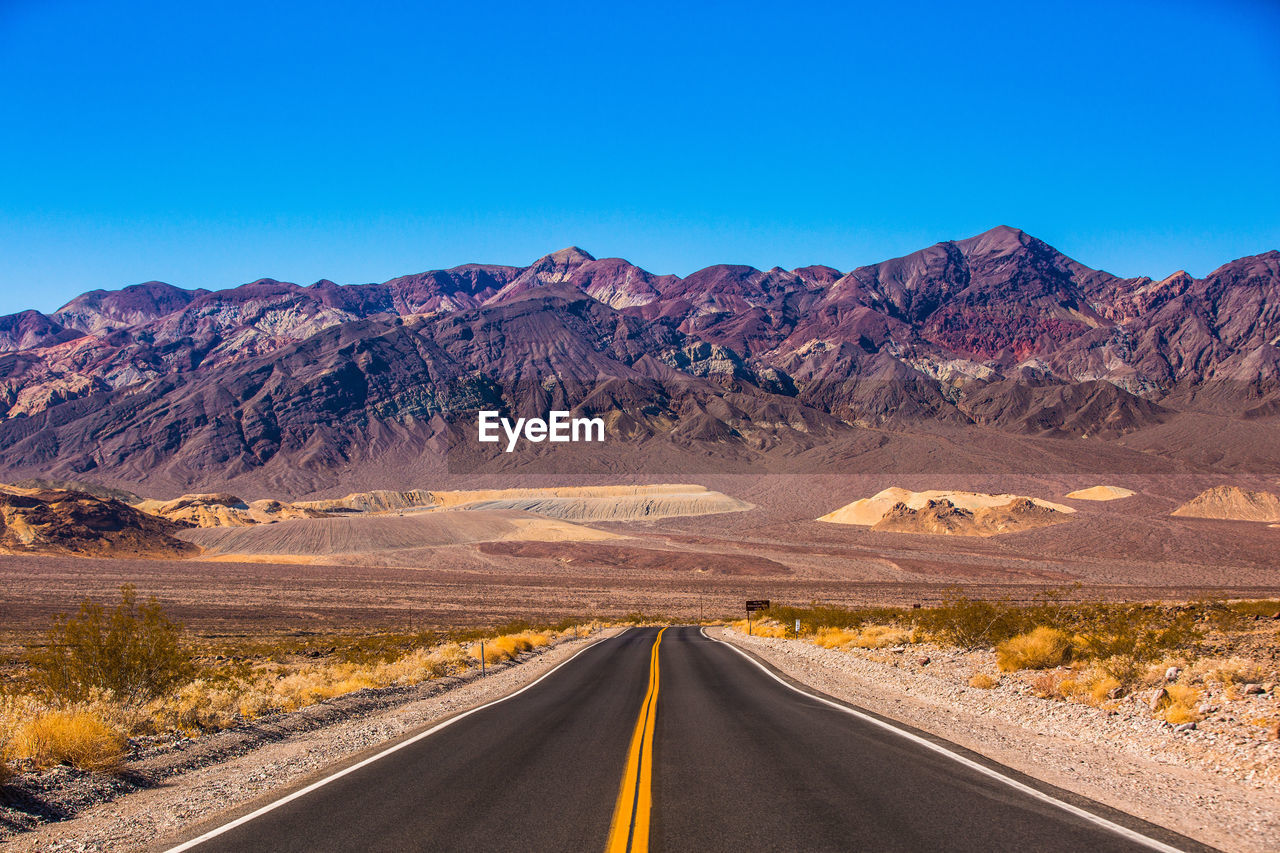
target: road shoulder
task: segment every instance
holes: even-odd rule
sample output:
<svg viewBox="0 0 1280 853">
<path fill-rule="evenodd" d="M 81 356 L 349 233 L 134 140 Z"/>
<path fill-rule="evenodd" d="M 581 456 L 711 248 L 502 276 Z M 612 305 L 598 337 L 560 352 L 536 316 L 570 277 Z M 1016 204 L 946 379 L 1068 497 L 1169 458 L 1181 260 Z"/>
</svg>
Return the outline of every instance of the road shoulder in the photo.
<svg viewBox="0 0 1280 853">
<path fill-rule="evenodd" d="M 1244 785 L 1198 768 L 1161 763 L 1085 736 L 1089 733 L 1050 716 L 1042 700 L 1020 699 L 993 704 L 987 696 L 967 697 L 965 689 L 918 668 L 909 670 L 792 640 L 750 637 L 729 629 L 709 628 L 707 633 L 752 653 L 788 678 L 833 697 L 946 740 L 1049 785 L 1066 790 L 1221 849 L 1251 852 L 1268 850 L 1280 827 L 1280 792 Z M 1082 718 L 1078 726 L 1089 726 L 1089 719 Z"/>
<path fill-rule="evenodd" d="M 472 678 L 436 686 L 431 695 L 305 731 L 221 761 L 178 773 L 155 784 L 83 809 L 70 819 L 46 824 L 5 839 L 6 849 L 16 851 L 78 851 L 163 850 L 194 834 L 197 827 L 206 829 L 375 753 L 395 741 L 411 736 L 448 718 L 507 695 L 533 682 L 588 646 L 617 633 L 620 629 L 609 629 L 586 638 L 565 640 L 537 654 L 526 654 L 518 663 L 493 670 L 487 679 Z"/>
</svg>

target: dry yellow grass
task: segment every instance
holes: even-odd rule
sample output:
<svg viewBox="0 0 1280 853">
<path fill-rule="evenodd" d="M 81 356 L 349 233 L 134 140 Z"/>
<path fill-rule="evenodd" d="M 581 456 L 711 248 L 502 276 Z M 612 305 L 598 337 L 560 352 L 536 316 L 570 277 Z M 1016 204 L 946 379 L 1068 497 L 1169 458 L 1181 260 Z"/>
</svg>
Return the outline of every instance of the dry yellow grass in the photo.
<svg viewBox="0 0 1280 853">
<path fill-rule="evenodd" d="M 1101 705 L 1112 697 L 1112 692 L 1117 691 L 1123 686 L 1119 680 L 1102 671 L 1096 671 L 1096 675 L 1089 687 L 1088 694 L 1088 703 L 1096 706 Z"/>
<path fill-rule="evenodd" d="M 516 658 L 521 653 L 548 645 L 552 638 L 550 633 L 528 631 L 519 633 L 500 636 L 485 641 L 483 651 L 485 664 L 492 664 Z M 468 653 L 473 658 L 479 661 L 481 654 L 481 644 L 477 642 L 469 648 Z"/>
<path fill-rule="evenodd" d="M 1239 684 L 1263 680 L 1265 676 L 1264 668 L 1257 662 L 1235 657 L 1231 658 L 1206 658 L 1197 660 L 1187 671 L 1192 681 L 1216 682 L 1225 685 Z"/>
<path fill-rule="evenodd" d="M 774 638 L 785 638 L 790 635 L 785 626 L 774 620 L 763 618 L 751 620 L 750 633 L 755 636 Z M 748 630 L 748 620 L 742 619 L 729 623 L 731 627 L 745 634 Z"/>
<path fill-rule="evenodd" d="M 18 727 L 9 748 L 14 757 L 29 759 L 38 769 L 65 763 L 84 770 L 108 771 L 117 767 L 125 755 L 126 741 L 124 735 L 96 714 L 85 710 L 54 710 L 39 715 Z"/>
<path fill-rule="evenodd" d="M 207 667 L 205 677 L 191 681 L 162 697 L 140 705 L 124 705 L 103 691 L 91 691 L 86 700 L 60 707 L 34 694 L 0 694 L 0 784 L 14 772 L 14 765 L 42 768 L 61 763 L 94 770 L 109 770 L 120 764 L 126 753 L 127 735 L 177 731 L 192 735 L 219 730 L 268 714 L 292 711 L 362 689 L 415 684 L 474 668 L 477 662 L 458 642 L 446 642 L 412 649 L 389 661 L 375 659 L 365 663 L 317 660 L 292 661 L 290 656 L 270 658 L 233 670 Z M 521 631 L 486 640 L 486 659 L 492 664 L 550 644 L 558 637 L 586 637 L 603 626 L 598 621 L 569 627 L 562 631 Z"/>
<path fill-rule="evenodd" d="M 813 637 L 812 642 L 821 647 L 847 649 L 855 648 L 868 649 L 875 649 L 908 644 L 912 641 L 911 633 L 904 629 L 889 625 L 872 625 L 861 629 L 831 628 L 820 628 Z"/>
<path fill-rule="evenodd" d="M 1005 641 L 997 646 L 997 666 L 1002 671 L 1012 671 L 1022 669 L 1046 669 L 1064 664 L 1069 656 L 1072 646 L 1070 637 L 1063 631 L 1041 626 Z"/>
<path fill-rule="evenodd" d="M 1167 701 L 1162 702 L 1158 712 L 1161 717 L 1171 724 L 1178 724 L 1192 722 L 1197 722 L 1203 718 L 1197 709 L 1201 696 L 1200 691 L 1190 685 L 1180 684 L 1171 684 L 1166 687 Z"/>
<path fill-rule="evenodd" d="M 1071 680 L 1064 673 L 1053 671 L 1038 674 L 1032 681 L 1030 685 L 1033 693 L 1037 698 L 1046 699 L 1065 699 L 1062 689 L 1062 682 Z"/>
<path fill-rule="evenodd" d="M 985 673 L 980 672 L 973 675 L 969 681 L 969 686 L 979 689 L 985 690 L 994 688 L 999 683 L 997 679 Z"/>
<path fill-rule="evenodd" d="M 177 729 L 189 733 L 214 731 L 234 725 L 240 719 L 253 719 L 269 713 L 294 711 L 330 699 L 363 689 L 411 685 L 467 669 L 471 664 L 467 654 L 458 643 L 445 643 L 429 649 L 414 649 L 392 661 L 364 665 L 351 663 L 317 663 L 298 666 L 275 663 L 258 664 L 248 676 L 229 683 L 216 684 L 203 680 L 192 681 L 172 695 L 149 706 L 147 710 L 157 729 Z M 549 635 L 541 635 L 538 640 L 524 639 L 524 647 L 530 648 L 550 642 Z"/>
</svg>

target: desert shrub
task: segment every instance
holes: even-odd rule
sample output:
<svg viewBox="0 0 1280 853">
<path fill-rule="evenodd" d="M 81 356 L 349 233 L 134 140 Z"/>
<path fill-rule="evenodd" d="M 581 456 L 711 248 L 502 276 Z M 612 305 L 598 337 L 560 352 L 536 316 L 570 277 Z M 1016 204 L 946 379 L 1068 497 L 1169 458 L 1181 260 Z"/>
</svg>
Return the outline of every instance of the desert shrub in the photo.
<svg viewBox="0 0 1280 853">
<path fill-rule="evenodd" d="M 1002 672 L 1023 669 L 1044 669 L 1059 666 L 1066 662 L 1071 652 L 1071 640 L 1065 632 L 1057 629 L 1040 626 L 1025 634 L 1020 634 L 997 645 L 997 666 Z"/>
<path fill-rule="evenodd" d="M 903 645 L 913 642 L 910 631 L 895 626 L 887 625 L 872 625 L 860 630 L 856 646 L 862 648 L 882 648 Z"/>
<path fill-rule="evenodd" d="M 15 734 L 11 749 L 16 756 L 29 759 L 38 767 L 42 768 L 66 763 L 85 770 L 109 771 L 117 767 L 125 755 L 126 739 L 98 715 L 84 710 L 54 710 L 35 717 L 21 726 Z"/>
<path fill-rule="evenodd" d="M 467 664 L 467 655 L 457 643 L 448 643 L 431 650 L 417 649 L 392 662 L 380 665 L 373 670 L 372 679 L 380 685 L 403 685 L 416 684 L 429 679 L 439 678 L 465 668 Z"/>
<path fill-rule="evenodd" d="M 1264 599 L 1234 602 L 1227 606 L 1241 615 L 1250 617 L 1257 616 L 1269 618 L 1280 612 L 1280 600 L 1274 599 Z"/>
<path fill-rule="evenodd" d="M 823 648 L 849 648 L 857 637 L 859 633 L 856 629 L 824 627 L 817 630 L 811 640 L 813 644 Z"/>
<path fill-rule="evenodd" d="M 89 598 L 85 599 L 76 616 L 57 616 L 43 646 L 29 649 L 28 657 L 38 688 L 60 701 L 81 701 L 97 690 L 107 691 L 121 702 L 138 703 L 158 697 L 187 678 L 191 672 L 191 658 L 181 642 L 182 627 L 168 618 L 155 597 L 140 605 L 133 584 L 121 586 L 121 601 L 110 613 Z"/>
<path fill-rule="evenodd" d="M 252 720 L 273 712 L 278 709 L 271 695 L 264 691 L 255 689 L 249 689 L 239 695 L 237 703 L 237 711 L 245 720 Z"/>
<path fill-rule="evenodd" d="M 547 632 L 525 631 L 519 633 L 500 636 L 484 641 L 484 660 L 487 665 L 516 658 L 521 653 L 548 645 L 552 639 Z M 472 658 L 479 660 L 481 653 L 481 643 L 474 643 L 468 651 Z"/>
<path fill-rule="evenodd" d="M 1194 680 L 1202 680 L 1206 682 L 1215 682 L 1225 685 L 1244 683 L 1262 680 L 1264 676 L 1264 669 L 1259 663 L 1236 657 L 1224 659 L 1220 658 L 1207 658 L 1196 661 L 1189 670 L 1190 677 Z"/>
<path fill-rule="evenodd" d="M 962 597 L 938 606 L 917 611 L 915 618 L 920 627 L 941 640 L 960 647 L 971 648 L 996 644 L 1014 636 L 1022 630 L 1024 619 L 1019 610 L 1005 603 L 971 599 Z"/>
<path fill-rule="evenodd" d="M 220 730 L 234 725 L 240 712 L 241 691 L 233 688 L 214 687 L 204 680 L 197 680 L 184 685 L 175 693 L 156 703 L 150 710 L 155 724 L 163 728 L 176 729 L 190 734 Z"/>
<path fill-rule="evenodd" d="M 1165 688 L 1164 698 L 1160 703 L 1156 712 L 1169 723 L 1176 724 L 1199 721 L 1202 717 L 1197 708 L 1201 695 L 1200 691 L 1189 685 L 1179 684 L 1172 684 Z"/>
<path fill-rule="evenodd" d="M 985 673 L 978 672 L 974 674 L 969 681 L 969 686 L 979 689 L 985 690 L 994 688 L 999 683 L 997 679 Z"/>
<path fill-rule="evenodd" d="M 823 628 L 859 628 L 868 622 L 884 624 L 901 622 L 907 611 L 901 608 L 887 607 L 874 607 L 848 608 L 815 604 L 809 607 L 797 607 L 774 605 L 764 612 L 764 616 L 793 632 L 796 621 L 800 621 L 802 634 L 813 633 Z"/>
<path fill-rule="evenodd" d="M 752 618 L 748 627 L 748 620 L 742 619 L 731 622 L 730 626 L 744 634 L 748 632 L 749 626 L 752 636 L 775 638 L 786 638 L 789 634 L 786 626 L 770 618 Z"/>
<path fill-rule="evenodd" d="M 1093 677 L 1088 684 L 1087 702 L 1096 706 L 1102 704 L 1112 697 L 1112 693 L 1122 688 L 1123 684 L 1118 679 L 1102 670 L 1097 668 Z"/>
<path fill-rule="evenodd" d="M 1046 699 L 1059 699 L 1064 698 L 1059 685 L 1067 678 L 1059 672 L 1050 671 L 1041 673 L 1034 678 L 1030 685 L 1033 693 L 1037 698 Z"/>
<path fill-rule="evenodd" d="M 873 649 L 906 644 L 912 641 L 910 632 L 905 629 L 889 625 L 871 625 L 860 629 L 838 628 L 819 628 L 814 634 L 812 642 L 820 647 L 846 649 L 854 648 Z"/>
<path fill-rule="evenodd" d="M 13 768 L 8 762 L 10 755 L 10 743 L 16 718 L 13 712 L 13 703 L 10 698 L 0 693 L 0 786 L 4 785 L 14 774 Z"/>
<path fill-rule="evenodd" d="M 1123 685 L 1132 685 L 1136 683 L 1141 669 L 1141 663 L 1131 655 L 1113 655 L 1097 661 L 1097 665 L 1109 676 Z"/>
<path fill-rule="evenodd" d="M 1202 635 L 1191 611 L 1156 607 L 1149 605 L 1092 605 L 1079 609 L 1075 615 L 1074 629 L 1078 635 L 1076 642 L 1081 656 L 1101 661 L 1113 661 L 1111 675 L 1131 684 L 1143 665 L 1159 660 L 1169 652 L 1184 651 L 1195 647 Z"/>
</svg>

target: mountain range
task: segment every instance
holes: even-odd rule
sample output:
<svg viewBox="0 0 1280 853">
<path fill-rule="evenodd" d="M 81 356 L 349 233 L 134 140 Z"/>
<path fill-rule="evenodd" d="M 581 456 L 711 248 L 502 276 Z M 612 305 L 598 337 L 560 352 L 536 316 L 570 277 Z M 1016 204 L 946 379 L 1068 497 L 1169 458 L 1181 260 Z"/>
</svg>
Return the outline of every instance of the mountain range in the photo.
<svg viewBox="0 0 1280 853">
<path fill-rule="evenodd" d="M 581 471 L 736 465 L 742 470 L 884 465 L 884 447 L 915 455 L 914 466 L 961 465 L 955 458 L 929 460 L 930 436 L 975 436 L 994 457 L 1017 447 L 1032 465 L 1031 440 L 1073 464 L 1126 465 L 1152 470 L 1280 469 L 1280 251 L 1233 260 L 1201 279 L 1180 271 L 1164 279 L 1122 278 L 1085 266 L 1020 230 L 1005 226 L 845 273 L 823 265 L 787 270 L 717 264 L 686 276 L 656 275 L 618 258 L 597 259 L 579 248 L 563 249 L 524 267 L 473 264 L 357 286 L 322 280 L 308 287 L 267 279 L 224 290 L 184 290 L 160 281 L 86 293 L 49 315 L 30 310 L 0 318 L 0 474 L 172 489 L 259 483 L 298 496 L 351 485 L 355 471 L 380 471 L 393 479 L 532 465 L 552 451 L 545 445 L 517 458 L 483 455 L 474 445 L 474 412 L 485 407 L 527 417 L 560 408 L 605 417 L 612 446 L 576 463 Z"/>
</svg>

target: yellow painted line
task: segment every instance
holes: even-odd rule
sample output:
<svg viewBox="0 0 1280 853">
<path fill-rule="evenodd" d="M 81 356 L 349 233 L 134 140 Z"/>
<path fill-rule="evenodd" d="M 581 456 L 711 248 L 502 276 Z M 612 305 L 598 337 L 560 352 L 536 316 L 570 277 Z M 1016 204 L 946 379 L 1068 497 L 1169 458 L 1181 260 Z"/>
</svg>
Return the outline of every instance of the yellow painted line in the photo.
<svg viewBox="0 0 1280 853">
<path fill-rule="evenodd" d="M 648 689 L 638 717 L 629 748 L 627 761 L 612 819 L 605 853 L 647 853 L 652 802 L 651 798 L 653 745 L 659 687 L 659 648 L 665 628 L 659 631 L 651 650 Z"/>
</svg>

